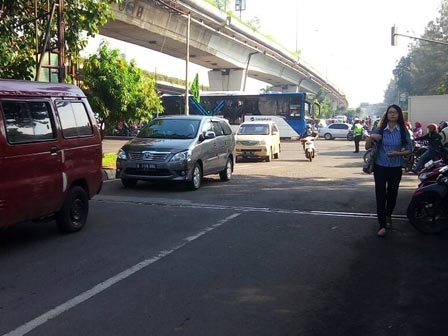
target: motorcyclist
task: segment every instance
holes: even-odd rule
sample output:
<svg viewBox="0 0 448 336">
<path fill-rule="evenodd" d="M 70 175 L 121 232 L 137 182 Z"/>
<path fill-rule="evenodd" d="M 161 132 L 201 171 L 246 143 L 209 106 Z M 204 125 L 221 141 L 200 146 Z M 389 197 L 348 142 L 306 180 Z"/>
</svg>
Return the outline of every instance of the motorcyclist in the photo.
<svg viewBox="0 0 448 336">
<path fill-rule="evenodd" d="M 415 139 L 416 141 L 427 140 L 429 144 L 428 149 L 419 159 L 415 168 L 412 172 L 418 173 L 423 167 L 427 162 L 434 158 L 441 153 L 443 149 L 442 140 L 442 136 L 438 132 L 438 124 L 430 124 L 427 126 L 428 132 L 426 135 L 419 137 Z"/>
<path fill-rule="evenodd" d="M 422 126 L 421 122 L 417 121 L 416 120 L 415 125 L 414 123 L 415 127 L 413 130 L 413 135 L 414 139 L 422 136 L 423 134 Z"/>
<path fill-rule="evenodd" d="M 305 130 L 305 131 L 300 137 L 300 139 L 302 143 L 303 148 L 305 151 L 305 142 L 307 137 L 311 137 L 315 140 L 317 140 L 318 136 L 318 133 L 314 131 L 313 130 L 311 125 L 309 124 L 307 124 Z"/>
</svg>

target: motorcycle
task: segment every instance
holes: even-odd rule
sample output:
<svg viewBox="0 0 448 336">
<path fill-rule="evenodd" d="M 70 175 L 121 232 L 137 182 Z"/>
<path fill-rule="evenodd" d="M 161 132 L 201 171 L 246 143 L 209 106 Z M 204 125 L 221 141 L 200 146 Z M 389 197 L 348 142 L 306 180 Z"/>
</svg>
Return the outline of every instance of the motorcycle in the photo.
<svg viewBox="0 0 448 336">
<path fill-rule="evenodd" d="M 427 145 L 422 141 L 413 141 L 413 149 L 412 153 L 405 157 L 405 164 L 404 168 L 406 172 L 409 172 L 415 169 L 416 164 L 418 160 L 424 153 L 427 149 Z"/>
<path fill-rule="evenodd" d="M 435 183 L 434 183 L 417 188 L 412 197 L 407 209 L 407 216 L 411 224 L 420 232 L 424 234 L 437 234 L 448 229 L 448 169 L 440 173 Z"/>
<path fill-rule="evenodd" d="M 301 140 L 306 158 L 311 162 L 312 160 L 315 156 L 315 143 L 314 145 L 315 138 L 310 136 L 301 139 Z"/>
<path fill-rule="evenodd" d="M 418 187 L 421 187 L 430 184 L 435 183 L 439 175 L 443 173 L 447 170 L 448 170 L 448 165 L 445 161 L 441 160 L 437 160 L 439 161 L 431 162 L 430 160 L 431 164 L 427 166 L 429 167 L 424 167 L 418 176 L 418 178 L 420 181 Z"/>
</svg>

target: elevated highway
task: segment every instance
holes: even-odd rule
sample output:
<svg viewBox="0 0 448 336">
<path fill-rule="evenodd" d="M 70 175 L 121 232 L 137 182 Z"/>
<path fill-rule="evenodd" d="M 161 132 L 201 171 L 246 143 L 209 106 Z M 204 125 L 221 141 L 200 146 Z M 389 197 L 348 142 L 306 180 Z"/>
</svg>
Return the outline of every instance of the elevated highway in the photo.
<svg viewBox="0 0 448 336">
<path fill-rule="evenodd" d="M 312 68 L 278 45 L 202 0 L 137 0 L 125 2 L 122 6 L 112 7 L 116 18 L 108 22 L 99 32 L 103 35 L 131 43 L 182 59 L 186 59 L 187 13 L 190 13 L 191 20 L 190 29 L 190 61 L 209 69 L 209 89 L 226 91 L 245 90 L 247 76 L 272 85 L 276 91 L 285 91 L 289 92 L 304 91 L 315 94 L 322 91 L 335 106 L 347 107 L 348 103 L 344 94 L 336 87 L 324 79 Z"/>
</svg>

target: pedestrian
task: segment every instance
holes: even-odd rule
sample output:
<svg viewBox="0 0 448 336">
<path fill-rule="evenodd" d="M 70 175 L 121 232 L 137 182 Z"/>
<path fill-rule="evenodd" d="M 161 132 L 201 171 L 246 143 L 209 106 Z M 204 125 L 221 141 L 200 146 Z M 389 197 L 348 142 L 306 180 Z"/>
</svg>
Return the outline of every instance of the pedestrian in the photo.
<svg viewBox="0 0 448 336">
<path fill-rule="evenodd" d="M 412 145 L 410 137 L 405 125 L 402 109 L 397 105 L 393 104 L 388 107 L 379 124 L 380 126 L 372 131 L 372 133 L 367 139 L 365 145 L 365 149 L 370 149 L 375 141 L 378 147 L 377 155 L 374 166 L 375 196 L 376 196 L 377 216 L 379 227 L 377 234 L 380 238 L 386 236 L 386 226 L 392 226 L 392 214 L 396 204 L 399 186 L 402 175 L 402 168 L 404 161 L 403 157 L 412 152 Z"/>
<path fill-rule="evenodd" d="M 418 173 L 428 161 L 436 158 L 436 156 L 441 154 L 443 150 L 442 140 L 442 136 L 438 132 L 438 124 L 429 124 L 427 127 L 428 132 L 425 135 L 415 139 L 417 141 L 428 140 L 428 148 L 426 152 L 418 159 L 415 169 L 413 171 L 414 173 Z"/>
<path fill-rule="evenodd" d="M 359 119 L 357 120 L 355 120 L 355 122 L 352 128 L 353 132 L 355 145 L 355 149 L 354 153 L 359 153 L 359 144 L 361 140 L 364 133 L 364 129 L 362 124 L 360 123 Z"/>
</svg>

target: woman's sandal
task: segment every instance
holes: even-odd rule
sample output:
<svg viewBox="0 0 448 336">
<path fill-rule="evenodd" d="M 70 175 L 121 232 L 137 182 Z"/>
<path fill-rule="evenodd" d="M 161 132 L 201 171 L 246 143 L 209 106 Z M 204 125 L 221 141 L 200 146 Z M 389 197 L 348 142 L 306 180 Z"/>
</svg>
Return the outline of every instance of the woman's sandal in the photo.
<svg viewBox="0 0 448 336">
<path fill-rule="evenodd" d="M 386 228 L 382 228 L 377 232 L 377 236 L 380 237 L 385 237 L 386 235 Z"/>
</svg>

